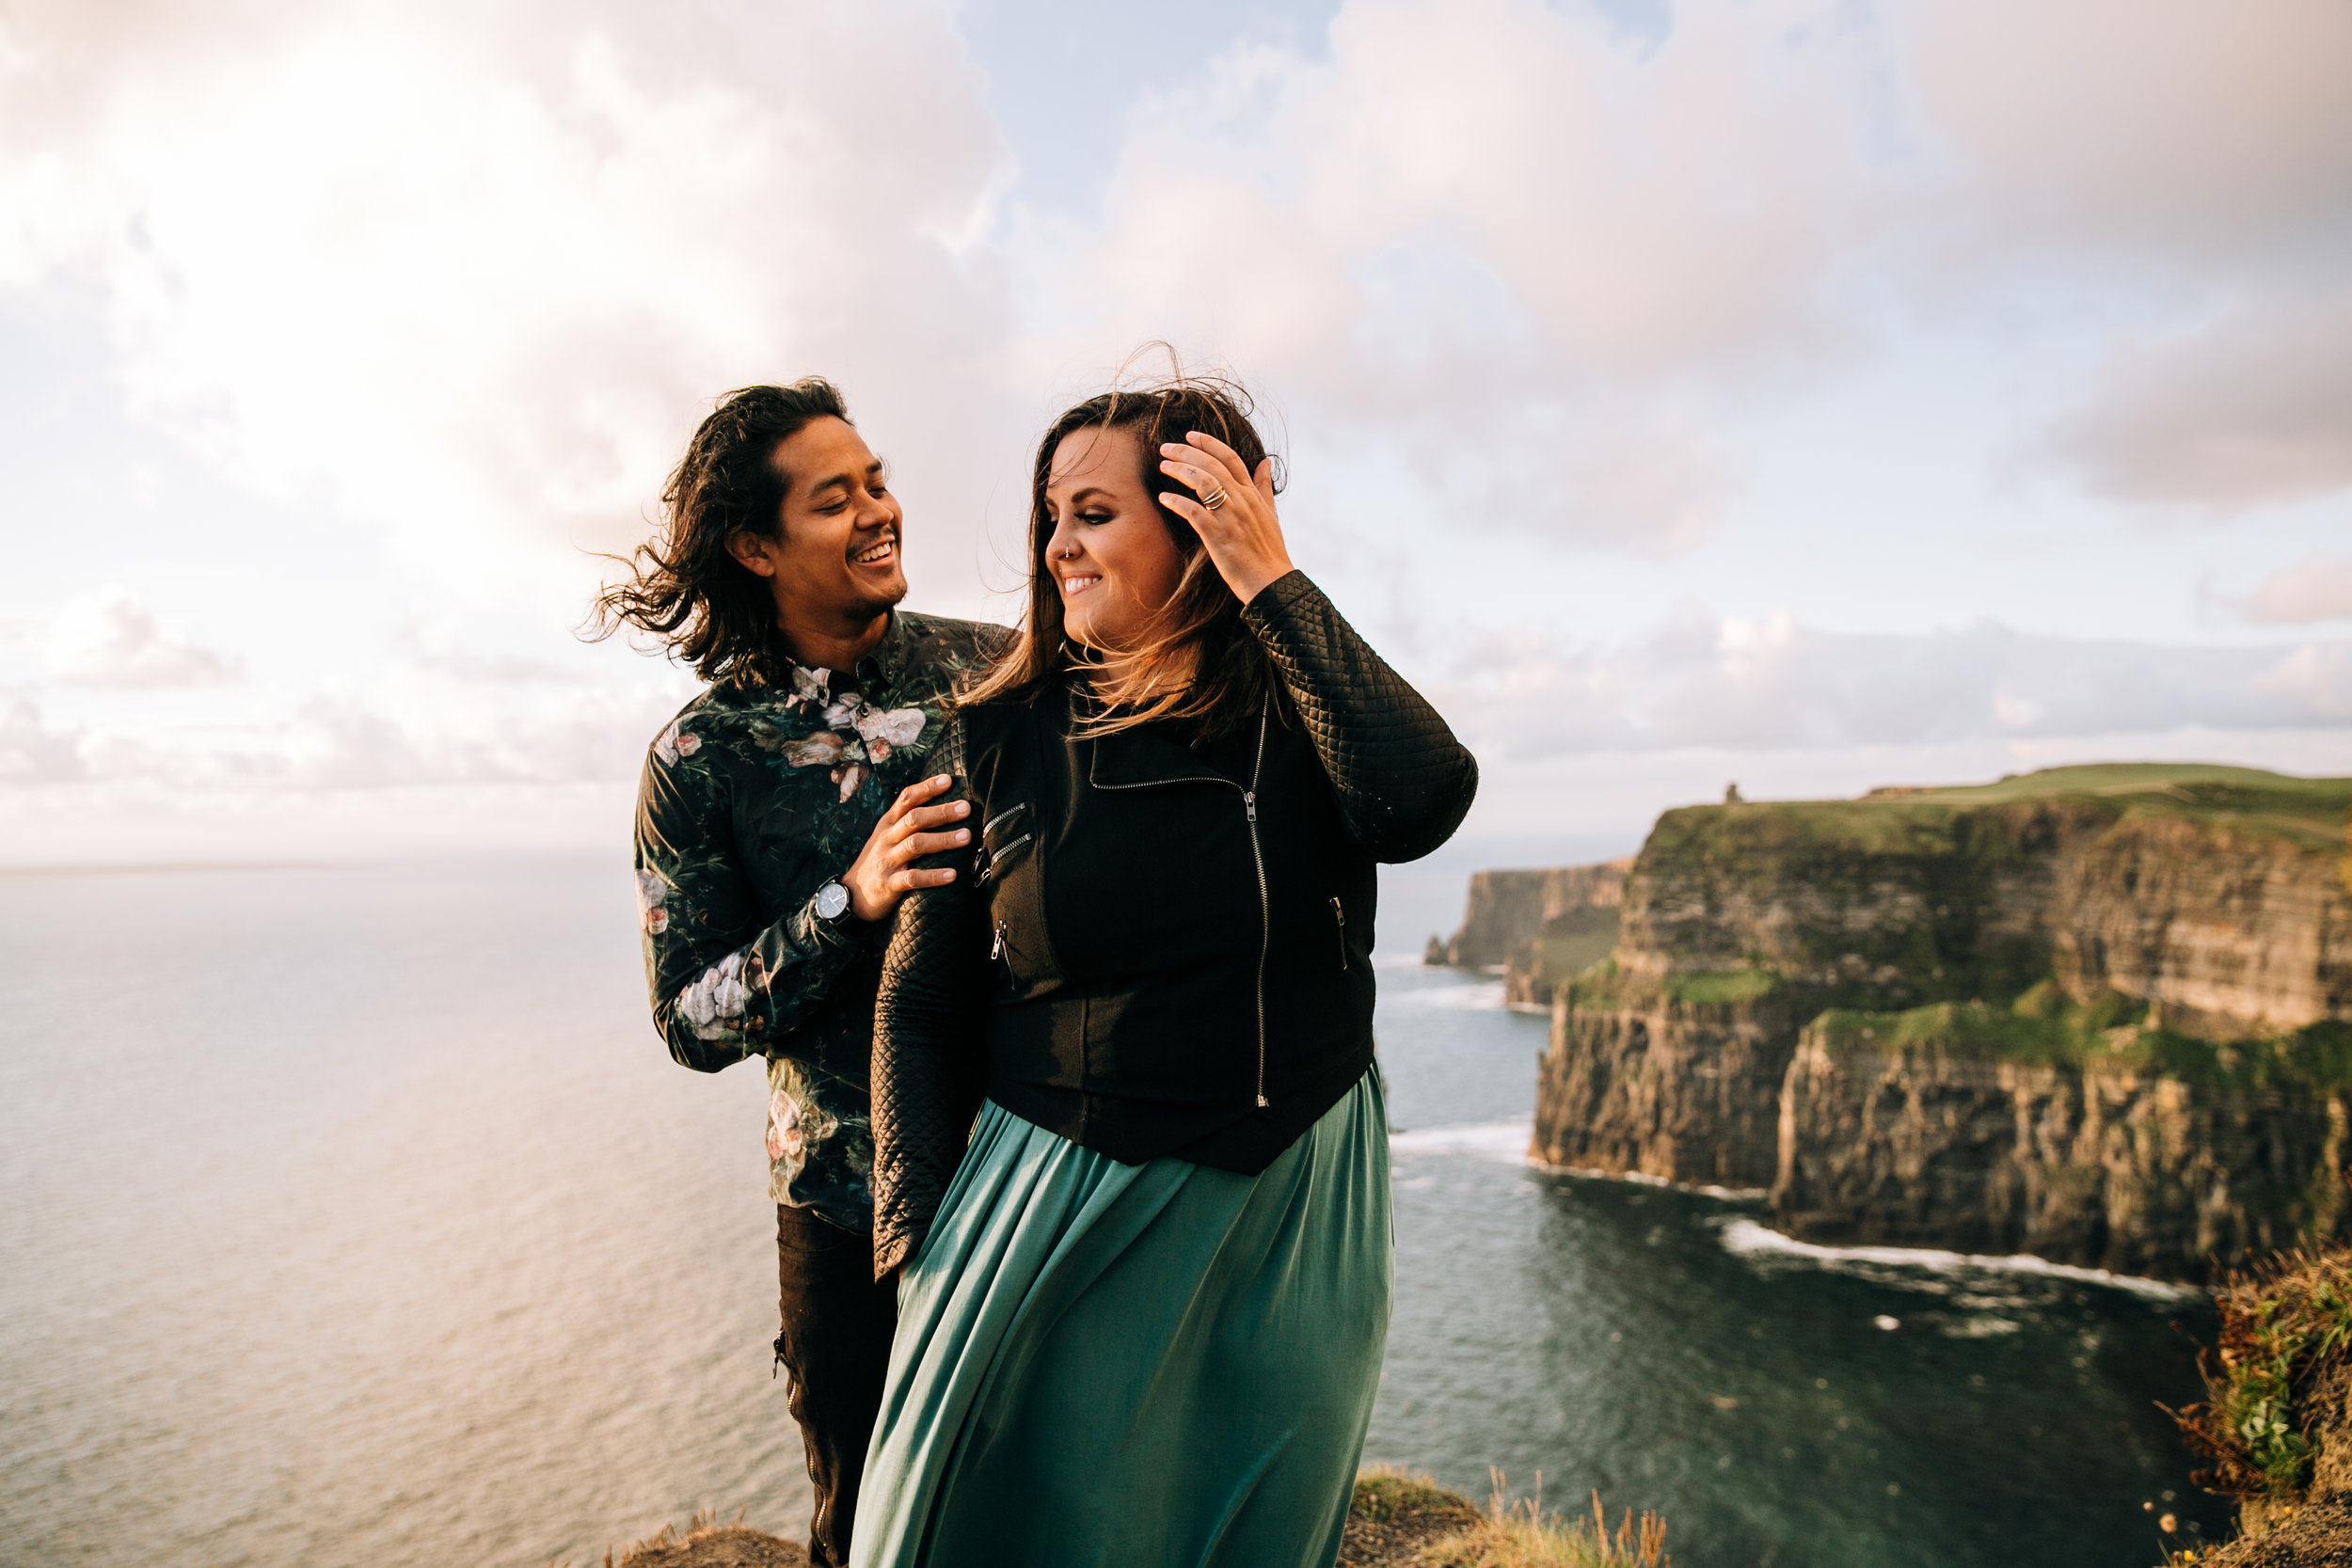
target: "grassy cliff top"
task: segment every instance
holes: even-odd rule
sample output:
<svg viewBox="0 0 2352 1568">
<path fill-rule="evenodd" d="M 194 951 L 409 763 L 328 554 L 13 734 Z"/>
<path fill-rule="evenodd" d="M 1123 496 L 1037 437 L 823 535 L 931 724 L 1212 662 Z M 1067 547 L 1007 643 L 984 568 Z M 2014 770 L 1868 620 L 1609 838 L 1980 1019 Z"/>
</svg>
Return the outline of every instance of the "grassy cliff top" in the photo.
<svg viewBox="0 0 2352 1568">
<path fill-rule="evenodd" d="M 1847 800 L 1773 801 L 1679 808 L 1662 816 L 1653 834 L 1653 847 L 1677 851 L 1836 846 L 1870 853 L 1934 853 L 1947 850 L 1951 835 L 1969 818 L 2010 816 L 2018 808 L 2074 804 L 2116 815 L 2188 818 L 2280 838 L 2312 850 L 2342 850 L 2352 800 L 2352 778 L 2304 778 L 2256 769 L 2190 762 L 2089 765 L 2043 769 L 1978 785 L 1884 788 Z"/>
<path fill-rule="evenodd" d="M 1959 1059 L 2070 1068 L 2090 1073 L 2153 1074 L 2224 1091 L 2336 1089 L 2352 1086 L 2352 1025 L 2330 1022 L 2278 1036 L 2216 1041 L 2169 1029 L 2146 1000 L 2107 992 L 2080 1005 L 2070 1002 L 2047 980 L 2005 1006 L 1976 1001 L 1937 1003 L 1899 1012 L 1835 1008 L 1822 1012 L 1811 1026 L 1832 1053 L 1875 1052 L 1885 1055 L 1926 1047 Z"/>
</svg>

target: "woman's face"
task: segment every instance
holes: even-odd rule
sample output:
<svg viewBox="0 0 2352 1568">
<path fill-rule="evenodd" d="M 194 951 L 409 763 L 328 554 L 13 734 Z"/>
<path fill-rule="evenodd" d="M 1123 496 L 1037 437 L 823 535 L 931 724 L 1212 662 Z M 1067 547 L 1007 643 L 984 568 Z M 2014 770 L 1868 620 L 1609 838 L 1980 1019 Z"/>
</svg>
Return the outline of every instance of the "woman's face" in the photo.
<svg viewBox="0 0 2352 1568">
<path fill-rule="evenodd" d="M 1059 442 L 1052 458 L 1045 502 L 1054 526 L 1042 566 L 1054 578 L 1061 595 L 1066 638 L 1076 644 L 1108 652 L 1137 645 L 1174 594 L 1184 567 L 1160 507 L 1144 486 L 1142 455 L 1136 435 L 1125 429 L 1094 427 L 1073 432 Z"/>
</svg>

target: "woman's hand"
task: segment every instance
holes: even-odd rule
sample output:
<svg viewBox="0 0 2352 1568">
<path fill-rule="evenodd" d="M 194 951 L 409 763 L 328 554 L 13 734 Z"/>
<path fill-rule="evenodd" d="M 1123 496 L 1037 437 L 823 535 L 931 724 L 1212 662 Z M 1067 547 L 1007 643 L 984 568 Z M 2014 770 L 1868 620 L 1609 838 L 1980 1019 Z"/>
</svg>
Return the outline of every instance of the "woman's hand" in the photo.
<svg viewBox="0 0 2352 1568">
<path fill-rule="evenodd" d="M 1192 525 L 1222 578 L 1245 606 L 1268 585 L 1295 569 L 1286 549 L 1275 506 L 1272 458 L 1263 459 L 1253 476 L 1234 451 L 1215 437 L 1195 430 L 1184 444 L 1163 444 L 1161 471 L 1192 488 L 1196 496 L 1166 491 L 1158 499 Z M 1223 492 L 1215 508 L 1199 499 L 1215 497 Z"/>
</svg>

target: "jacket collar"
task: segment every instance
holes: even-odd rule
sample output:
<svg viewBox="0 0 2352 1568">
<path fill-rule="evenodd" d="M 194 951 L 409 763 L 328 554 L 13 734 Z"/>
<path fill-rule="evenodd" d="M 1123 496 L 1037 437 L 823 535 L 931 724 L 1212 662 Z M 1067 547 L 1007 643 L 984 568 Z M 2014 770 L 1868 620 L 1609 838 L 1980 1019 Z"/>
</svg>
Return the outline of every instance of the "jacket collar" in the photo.
<svg viewBox="0 0 2352 1568">
<path fill-rule="evenodd" d="M 1083 742 L 1091 748 L 1088 783 L 1096 787 L 1122 788 L 1191 782 L 1232 783 L 1200 762 L 1190 750 L 1146 726 L 1121 731 Z"/>
</svg>

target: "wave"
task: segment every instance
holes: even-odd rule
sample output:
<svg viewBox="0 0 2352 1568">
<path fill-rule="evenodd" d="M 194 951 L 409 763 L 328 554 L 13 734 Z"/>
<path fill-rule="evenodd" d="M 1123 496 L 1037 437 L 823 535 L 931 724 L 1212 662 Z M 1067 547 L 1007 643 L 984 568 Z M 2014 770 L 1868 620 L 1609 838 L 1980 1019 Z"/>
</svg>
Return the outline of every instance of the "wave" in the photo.
<svg viewBox="0 0 2352 1568">
<path fill-rule="evenodd" d="M 1383 991 L 1379 997 L 1379 1006 L 1384 1008 L 1434 1008 L 1487 1011 L 1504 1011 L 1504 985 L 1499 981 L 1445 985 Z"/>
<path fill-rule="evenodd" d="M 1467 1155 L 1512 1164 L 1530 1164 L 1528 1151 L 1533 1133 L 1533 1115 L 1489 1122 L 1454 1124 L 1391 1132 L 1389 1144 L 1392 1152 L 1418 1155 L 1436 1154 Z"/>
<path fill-rule="evenodd" d="M 1947 1250 L 1888 1246 L 1830 1246 L 1798 1241 L 1745 1218 L 1733 1220 L 1724 1227 L 1723 1242 L 1727 1250 L 1743 1257 L 1778 1257 L 1798 1259 L 1835 1269 L 1859 1265 L 1913 1269 L 1942 1274 L 1974 1271 L 2032 1275 L 2118 1288 L 2153 1300 L 2188 1301 L 2207 1293 L 2198 1287 L 2058 1263 L 2026 1254 L 2000 1256 L 1963 1254 Z"/>
</svg>

